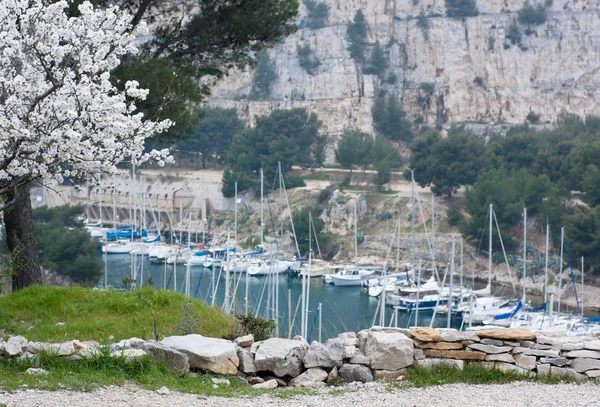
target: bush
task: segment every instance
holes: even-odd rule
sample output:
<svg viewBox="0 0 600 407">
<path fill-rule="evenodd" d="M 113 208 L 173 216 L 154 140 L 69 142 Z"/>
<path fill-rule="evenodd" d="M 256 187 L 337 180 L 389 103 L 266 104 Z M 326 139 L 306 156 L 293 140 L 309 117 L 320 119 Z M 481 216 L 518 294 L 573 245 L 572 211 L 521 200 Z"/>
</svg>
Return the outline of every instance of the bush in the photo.
<svg viewBox="0 0 600 407">
<path fill-rule="evenodd" d="M 297 53 L 299 61 L 300 66 L 310 75 L 314 75 L 315 71 L 320 65 L 320 61 L 316 58 L 314 56 L 311 49 L 309 44 L 304 45 L 297 45 Z"/>
<path fill-rule="evenodd" d="M 513 22 L 509 27 L 507 32 L 505 36 L 507 38 L 506 39 L 510 40 L 510 43 L 514 45 L 520 45 L 521 41 L 521 33 L 519 27 Z"/>
<path fill-rule="evenodd" d="M 312 29 L 319 29 L 325 27 L 325 22 L 328 17 L 329 8 L 326 4 L 321 2 L 317 2 L 313 0 L 304 0 L 304 4 L 305 4 L 309 12 L 308 17 L 308 27 Z"/>
<path fill-rule="evenodd" d="M 447 17 L 456 18 L 461 18 L 474 16 L 478 15 L 478 11 L 475 0 L 445 0 L 446 14 Z"/>
<path fill-rule="evenodd" d="M 536 7 L 533 7 L 528 0 L 524 4 L 522 8 L 517 12 L 518 16 L 518 20 L 521 24 L 525 24 L 529 26 L 539 25 L 544 24 L 547 20 L 547 13 L 545 8 L 542 4 L 538 4 Z"/>
<path fill-rule="evenodd" d="M 454 226 L 461 226 L 464 221 L 464 217 L 462 213 L 461 214 L 460 206 L 456 203 L 452 202 L 449 206 L 447 212 L 447 220 L 449 225 Z"/>
<path fill-rule="evenodd" d="M 285 180 L 285 188 L 290 189 L 298 187 L 303 187 L 307 185 L 304 181 L 300 176 L 292 175 L 293 176 L 288 176 Z"/>
<path fill-rule="evenodd" d="M 495 45 L 495 40 L 493 36 L 491 35 L 489 35 L 488 38 L 488 51 L 489 51 L 493 52 Z"/>
<path fill-rule="evenodd" d="M 269 54 L 266 50 L 261 50 L 258 55 L 258 60 L 256 68 L 256 71 L 250 96 L 252 100 L 264 99 L 268 97 L 270 93 L 272 83 L 276 80 L 278 76 L 275 70 L 274 64 L 271 60 Z"/>
<path fill-rule="evenodd" d="M 476 76 L 473 82 L 476 86 L 483 87 L 485 86 L 483 78 L 480 76 Z"/>
<path fill-rule="evenodd" d="M 238 321 L 241 331 L 240 335 L 245 335 L 252 334 L 255 341 L 262 341 L 271 338 L 276 327 L 275 321 L 268 320 L 257 317 L 255 317 L 251 314 L 247 314 L 245 315 L 239 315 L 236 317 Z"/>
<path fill-rule="evenodd" d="M 528 121 L 533 124 L 539 123 L 540 119 L 540 115 L 535 113 L 536 112 L 531 111 L 526 117 L 527 121 Z"/>
<path fill-rule="evenodd" d="M 420 13 L 417 17 L 417 27 L 419 27 L 422 31 L 423 36 L 426 42 L 429 38 L 429 22 L 423 10 L 422 9 Z"/>
<path fill-rule="evenodd" d="M 427 82 L 421 82 L 419 87 L 425 94 L 429 96 L 433 95 L 433 94 L 435 90 L 435 83 Z"/>
<path fill-rule="evenodd" d="M 358 10 L 355 15 L 353 22 L 349 23 L 347 29 L 347 38 L 349 45 L 348 50 L 352 58 L 358 63 L 363 63 L 364 61 L 365 41 L 367 34 L 368 27 L 362 10 Z"/>
</svg>

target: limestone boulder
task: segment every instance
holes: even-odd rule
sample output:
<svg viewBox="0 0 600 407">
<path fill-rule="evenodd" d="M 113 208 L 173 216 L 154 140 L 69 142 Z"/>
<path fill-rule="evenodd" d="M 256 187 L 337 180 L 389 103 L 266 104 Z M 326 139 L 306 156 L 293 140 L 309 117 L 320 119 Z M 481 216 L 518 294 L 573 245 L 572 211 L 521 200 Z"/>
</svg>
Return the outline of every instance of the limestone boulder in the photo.
<svg viewBox="0 0 600 407">
<path fill-rule="evenodd" d="M 10 340 L 7 342 L 2 343 L 2 351 L 5 357 L 15 357 L 19 356 L 23 354 L 23 348 L 22 346 L 19 342 Z"/>
<path fill-rule="evenodd" d="M 187 354 L 166 346 L 156 341 L 150 341 L 143 344 L 139 349 L 146 351 L 150 359 L 156 362 L 169 366 L 172 373 L 179 375 L 187 373 L 190 369 L 189 358 Z"/>
<path fill-rule="evenodd" d="M 298 341 L 279 338 L 271 338 L 262 343 L 256 352 L 255 357 L 255 364 L 257 371 L 268 371 L 273 373 L 279 377 L 287 376 L 294 377 L 298 376 L 302 371 L 304 357 L 309 347 L 307 343 L 303 341 Z"/>
<path fill-rule="evenodd" d="M 504 341 L 496 339 L 484 338 L 485 339 L 481 339 L 481 343 L 485 345 L 503 346 L 504 345 Z M 518 344 L 517 346 L 519 346 Z"/>
<path fill-rule="evenodd" d="M 557 367 L 552 365 L 550 368 L 550 374 L 554 376 L 563 377 L 568 377 L 574 379 L 579 382 L 585 381 L 587 378 L 587 376 L 578 372 L 575 369 Z"/>
<path fill-rule="evenodd" d="M 373 370 L 373 374 L 374 380 L 381 381 L 386 381 L 388 382 L 402 380 L 407 373 L 407 369 L 401 369 L 396 371 L 382 370 Z"/>
<path fill-rule="evenodd" d="M 339 368 L 335 367 L 329 372 L 327 379 L 326 380 L 327 383 L 331 383 L 335 381 L 339 376 L 338 369 Z"/>
<path fill-rule="evenodd" d="M 409 366 L 413 364 L 413 341 L 401 332 L 384 332 L 370 331 L 367 336 L 367 340 L 365 346 L 365 354 L 371 361 L 371 368 L 385 370 L 397 370 Z"/>
<path fill-rule="evenodd" d="M 339 334 L 336 338 L 328 340 L 328 344 L 331 341 L 336 341 L 340 342 L 344 346 L 353 346 L 357 347 L 358 345 L 358 339 L 356 333 L 352 332 L 347 332 Z"/>
<path fill-rule="evenodd" d="M 424 342 L 437 342 L 441 340 L 441 335 L 438 330 L 426 327 L 419 327 L 415 328 L 411 328 L 409 331 L 414 339 Z"/>
<path fill-rule="evenodd" d="M 358 382 L 367 383 L 373 381 L 373 376 L 371 370 L 367 367 L 362 365 L 350 364 L 344 364 L 338 371 L 340 377 L 349 382 Z"/>
<path fill-rule="evenodd" d="M 461 350 L 438 350 L 432 349 L 426 351 L 427 356 L 431 358 L 442 358 L 462 360 L 479 360 L 484 361 L 486 354 L 482 352 L 471 351 Z"/>
<path fill-rule="evenodd" d="M 586 376 L 587 376 L 590 378 L 599 378 L 600 376 L 600 370 L 590 370 L 585 372 Z"/>
<path fill-rule="evenodd" d="M 188 356 L 190 368 L 207 370 L 219 374 L 236 374 L 239 363 L 236 346 L 233 342 L 223 339 L 209 338 L 196 334 L 166 337 L 160 342 L 166 346 L 172 348 L 184 353 Z"/>
<path fill-rule="evenodd" d="M 235 339 L 234 341 L 238 346 L 243 347 L 250 347 L 254 342 L 254 338 L 252 334 L 242 336 Z"/>
<path fill-rule="evenodd" d="M 536 334 L 532 331 L 528 329 L 524 328 L 486 328 L 475 331 L 480 339 L 487 338 L 514 341 L 526 340 L 535 341 L 536 339 Z"/>
<path fill-rule="evenodd" d="M 318 368 L 310 368 L 306 371 L 298 376 L 294 378 L 289 382 L 288 386 L 295 387 L 317 387 L 323 383 L 328 377 L 328 373 L 324 369 L 316 367 Z"/>
<path fill-rule="evenodd" d="M 513 357 L 517 366 L 528 370 L 533 370 L 536 366 L 536 357 L 522 354 L 514 354 Z"/>
<path fill-rule="evenodd" d="M 427 358 L 429 359 L 417 360 L 415 362 L 415 366 L 421 367 L 427 369 L 431 369 L 435 366 L 442 365 L 446 365 L 455 367 L 460 370 L 463 370 L 464 366 L 464 361 L 462 360 L 449 359 L 433 358 Z"/>
<path fill-rule="evenodd" d="M 550 375 L 551 373 L 551 365 L 549 364 L 539 364 L 536 366 L 537 374 L 540 375 Z"/>
<path fill-rule="evenodd" d="M 472 351 L 473 350 L 484 352 L 488 354 L 497 354 L 506 353 L 512 351 L 513 348 L 508 346 L 504 346 L 488 345 L 481 343 L 470 344 L 469 347 Z"/>
<path fill-rule="evenodd" d="M 542 357 L 552 357 L 554 358 L 559 356 L 559 351 L 554 349 L 546 350 L 541 350 L 537 349 L 520 347 L 515 347 L 512 352 L 515 354 L 520 353 L 527 355 Z"/>
<path fill-rule="evenodd" d="M 595 359 L 577 358 L 572 360 L 571 364 L 571 368 L 577 372 L 581 373 L 585 372 L 589 370 L 600 370 L 600 360 Z"/>
<path fill-rule="evenodd" d="M 372 365 L 371 364 L 371 359 L 366 356 L 359 350 L 352 356 L 349 360 L 351 364 L 358 364 L 368 366 Z"/>
<path fill-rule="evenodd" d="M 426 358 L 426 354 L 424 350 L 417 348 L 415 348 L 414 351 L 414 360 L 421 360 Z"/>
<path fill-rule="evenodd" d="M 261 389 L 273 389 L 278 387 L 278 382 L 274 379 L 270 379 L 272 380 L 265 381 L 261 383 L 257 383 L 251 386 L 254 388 Z"/>
<path fill-rule="evenodd" d="M 126 339 L 122 340 L 117 343 L 111 344 L 110 346 L 111 352 L 113 351 L 127 349 L 136 349 L 141 347 L 146 341 L 140 338 L 134 337 L 135 338 Z"/>
<path fill-rule="evenodd" d="M 244 373 L 248 374 L 252 374 L 257 372 L 257 370 L 254 361 L 254 354 L 244 349 L 239 348 L 237 351 L 238 360 L 239 360 L 238 370 Z"/>
<path fill-rule="evenodd" d="M 600 351 L 600 340 L 595 340 L 591 341 L 585 342 L 584 347 L 585 348 L 583 349 Z"/>
<path fill-rule="evenodd" d="M 340 367 L 343 363 L 344 347 L 342 343 L 338 341 L 329 341 L 324 345 L 316 341 L 314 341 L 310 346 L 303 359 L 304 365 L 307 368 L 326 367 L 324 368 Z"/>
<path fill-rule="evenodd" d="M 147 353 L 141 349 L 125 349 L 123 350 L 116 351 L 109 354 L 113 357 L 119 358 L 123 358 L 126 363 L 130 363 L 135 361 L 139 361 L 147 357 Z"/>
<path fill-rule="evenodd" d="M 485 357 L 485 361 L 496 362 L 502 362 L 511 364 L 515 364 L 515 361 L 512 355 L 507 353 L 503 353 L 501 354 L 489 354 Z"/>
</svg>

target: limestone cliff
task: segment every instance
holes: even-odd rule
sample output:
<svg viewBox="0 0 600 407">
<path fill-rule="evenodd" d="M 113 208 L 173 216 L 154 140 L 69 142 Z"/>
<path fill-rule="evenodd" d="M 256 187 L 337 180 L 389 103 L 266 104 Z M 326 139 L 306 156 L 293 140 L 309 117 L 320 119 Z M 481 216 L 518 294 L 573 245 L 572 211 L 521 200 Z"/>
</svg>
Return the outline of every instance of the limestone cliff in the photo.
<svg viewBox="0 0 600 407">
<path fill-rule="evenodd" d="M 345 127 L 353 127 L 368 132 L 372 131 L 371 106 L 380 90 L 399 94 L 409 118 L 422 120 L 426 123 L 476 122 L 481 123 L 522 123 L 530 111 L 540 114 L 542 122 L 553 121 L 562 110 L 582 115 L 600 112 L 598 87 L 600 83 L 600 0 L 555 0 L 548 8 L 548 21 L 534 28 L 529 36 L 523 30 L 521 45 L 513 45 L 505 38 L 508 28 L 516 18 L 516 11 L 523 6 L 523 0 L 477 0 L 479 15 L 461 20 L 444 17 L 444 0 L 322 0 L 330 9 L 326 27 L 314 31 L 305 27 L 306 9 L 302 4 L 298 32 L 270 51 L 278 75 L 268 100 L 249 101 L 247 97 L 251 87 L 253 71 L 236 72 L 221 82 L 214 90 L 210 105 L 238 108 L 242 117 L 251 123 L 255 115 L 264 115 L 277 108 L 305 107 L 310 111 L 316 112 L 323 123 L 323 131 L 332 136 L 340 134 Z M 369 25 L 368 42 L 372 45 L 377 39 L 385 47 L 390 65 L 384 79 L 395 75 L 396 81 L 391 84 L 372 75 L 363 75 L 347 51 L 346 27 L 358 9 L 362 9 Z M 313 77 L 300 67 L 296 47 L 308 43 L 321 64 Z M 428 16 L 429 31 L 427 39 L 415 18 L 423 10 Z M 419 86 L 424 82 L 436 84 L 433 94 L 426 94 Z M 478 76 L 484 81 L 478 84 L 473 81 Z"/>
</svg>

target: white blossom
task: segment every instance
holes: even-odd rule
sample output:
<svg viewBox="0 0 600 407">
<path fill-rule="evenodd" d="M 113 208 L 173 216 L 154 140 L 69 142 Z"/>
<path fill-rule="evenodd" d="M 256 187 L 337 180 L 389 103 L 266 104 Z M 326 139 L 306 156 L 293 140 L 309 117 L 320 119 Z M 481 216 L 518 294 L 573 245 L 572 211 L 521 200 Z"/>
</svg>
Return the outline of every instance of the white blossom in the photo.
<svg viewBox="0 0 600 407">
<path fill-rule="evenodd" d="M 156 133 L 164 131 L 172 124 L 168 121 L 155 122 L 143 120 L 143 115 L 136 112 L 135 101 L 146 98 L 148 91 L 140 88 L 136 80 L 125 83 L 125 91 L 120 91 L 110 81 L 110 71 L 118 66 L 123 55 L 137 52 L 133 42 L 137 32 L 146 28 L 142 23 L 136 31 L 130 32 L 131 16 L 115 7 L 96 9 L 88 1 L 79 6 L 79 17 L 66 16 L 67 1 L 46 4 L 41 0 L 0 0 L 0 182 L 7 183 L 16 179 L 60 180 L 65 176 L 88 178 L 101 173 L 117 173 L 117 163 L 129 158 L 136 164 L 151 159 L 163 164 L 170 157 L 167 150 L 143 152 L 144 141 Z"/>
</svg>

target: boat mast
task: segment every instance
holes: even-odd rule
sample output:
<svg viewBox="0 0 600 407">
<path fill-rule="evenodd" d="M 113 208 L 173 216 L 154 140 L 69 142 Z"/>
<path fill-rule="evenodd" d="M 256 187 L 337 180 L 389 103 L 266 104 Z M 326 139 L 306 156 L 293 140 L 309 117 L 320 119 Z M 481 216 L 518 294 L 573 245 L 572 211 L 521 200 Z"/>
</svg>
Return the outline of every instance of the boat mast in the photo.
<svg viewBox="0 0 600 407">
<path fill-rule="evenodd" d="M 238 204 L 238 183 L 236 180 L 235 185 L 235 202 L 234 207 L 235 205 L 234 216 L 234 245 L 237 245 L 237 224 Z"/>
<path fill-rule="evenodd" d="M 260 232 L 260 240 L 261 246 L 263 245 L 264 229 L 264 206 L 263 202 L 264 186 L 263 172 L 263 168 L 261 168 L 260 171 L 260 189 L 261 193 L 260 202 L 260 215 L 261 219 Z"/>
<path fill-rule="evenodd" d="M 547 224 L 546 227 L 546 231 L 545 252 L 545 261 L 544 282 L 544 304 L 547 304 L 547 294 L 548 276 L 548 272 L 549 250 L 549 224 Z"/>
<path fill-rule="evenodd" d="M 420 257 L 419 262 L 418 269 L 417 286 L 416 284 L 417 290 L 416 294 L 415 313 L 415 327 L 418 327 L 419 310 L 420 294 L 420 284 L 421 276 L 422 264 L 422 260 Z M 395 312 L 398 312 L 397 308 Z"/>
<path fill-rule="evenodd" d="M 582 255 L 581 260 L 581 287 L 582 285 L 581 292 L 581 316 L 583 319 L 584 315 L 584 258 Z"/>
<path fill-rule="evenodd" d="M 451 319 L 453 299 L 453 282 L 455 262 L 455 247 L 456 239 L 453 235 L 452 242 L 452 249 L 451 258 L 450 271 L 449 290 L 449 294 L 447 306 L 447 310 L 448 314 L 447 319 L 447 328 L 451 328 Z M 442 295 L 442 291 L 440 291 L 438 295 Z"/>
<path fill-rule="evenodd" d="M 564 227 L 561 227 L 561 236 L 560 263 L 559 274 L 558 291 L 557 310 L 557 314 L 560 314 L 561 306 L 562 285 L 563 265 L 563 260 L 564 238 Z"/>
<path fill-rule="evenodd" d="M 357 248 L 358 244 L 357 231 L 357 211 L 358 197 L 355 198 L 354 213 L 354 222 L 355 242 L 355 258 L 354 262 L 356 267 L 358 263 L 358 252 Z"/>
<path fill-rule="evenodd" d="M 411 170 L 411 186 L 412 190 L 411 197 L 411 226 L 412 230 L 411 259 L 411 264 L 414 265 L 415 263 L 416 238 L 415 223 L 415 186 L 414 171 Z M 433 268 L 435 271 L 435 258 L 432 258 L 434 264 Z"/>
<path fill-rule="evenodd" d="M 487 286 L 491 293 L 492 266 L 492 241 L 493 219 L 493 204 L 490 203 L 489 208 L 489 225 L 488 248 L 488 286 Z"/>
<path fill-rule="evenodd" d="M 522 299 L 523 307 L 526 303 L 526 281 L 527 277 L 526 273 L 527 269 L 526 263 L 527 259 L 527 208 L 524 208 L 524 229 L 523 234 L 524 232 L 523 253 L 523 266 Z"/>
<path fill-rule="evenodd" d="M 113 228 L 116 232 L 117 228 L 117 217 L 116 212 L 117 214 L 116 201 L 116 191 L 113 187 Z"/>
<path fill-rule="evenodd" d="M 229 296 L 230 298 L 230 280 L 229 259 L 230 237 L 230 225 L 228 221 L 227 228 L 226 259 L 225 286 L 225 294 L 224 309 L 225 313 L 230 313 Z M 216 267 L 216 263 L 212 268 Z"/>
</svg>

